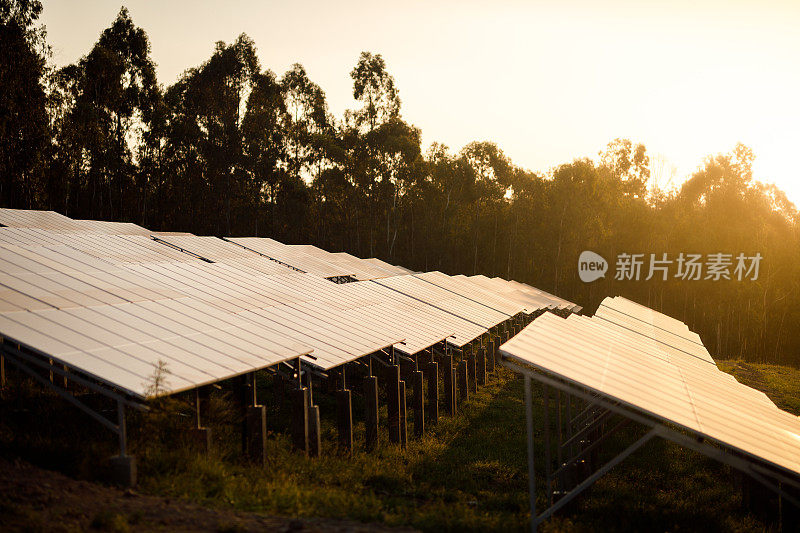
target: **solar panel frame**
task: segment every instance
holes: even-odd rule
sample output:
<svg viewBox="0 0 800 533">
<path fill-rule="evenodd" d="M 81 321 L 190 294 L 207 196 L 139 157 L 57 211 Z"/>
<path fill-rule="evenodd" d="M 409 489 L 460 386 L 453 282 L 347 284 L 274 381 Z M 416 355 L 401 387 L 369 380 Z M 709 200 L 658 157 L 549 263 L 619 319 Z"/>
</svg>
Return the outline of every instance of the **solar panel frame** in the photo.
<svg viewBox="0 0 800 533">
<path fill-rule="evenodd" d="M 582 388 L 587 389 L 660 421 L 676 425 L 687 431 L 796 475 L 800 473 L 800 420 L 763 402 L 753 402 L 754 394 L 742 390 L 743 385 L 721 378 L 709 380 L 707 372 L 697 374 L 687 366 L 676 365 L 652 356 L 642 347 L 650 341 L 643 338 L 629 335 L 623 341 L 615 342 L 608 340 L 622 329 L 603 337 L 597 334 L 596 327 L 610 328 L 607 323 L 595 318 L 591 328 L 584 328 L 586 321 L 565 320 L 546 313 L 534 321 L 520 334 L 500 347 L 501 354 L 507 359 L 532 366 Z M 741 400 L 726 405 L 718 398 L 721 392 Z"/>
</svg>

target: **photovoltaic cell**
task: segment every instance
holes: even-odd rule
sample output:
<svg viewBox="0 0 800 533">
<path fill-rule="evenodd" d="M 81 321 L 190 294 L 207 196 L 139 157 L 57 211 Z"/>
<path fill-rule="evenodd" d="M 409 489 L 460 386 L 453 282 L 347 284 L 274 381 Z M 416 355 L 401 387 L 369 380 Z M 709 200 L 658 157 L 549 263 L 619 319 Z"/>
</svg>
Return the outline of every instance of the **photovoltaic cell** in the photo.
<svg viewBox="0 0 800 533">
<path fill-rule="evenodd" d="M 698 436 L 718 443 L 751 457 L 796 474 L 800 472 L 800 419 L 780 410 L 761 393 L 741 384 L 709 363 L 657 339 L 600 317 L 587 318 L 573 315 L 566 320 L 551 314 L 545 314 L 534 321 L 519 334 L 499 348 L 504 357 L 542 370 L 611 399 L 639 412 L 676 425 Z M 660 324 L 671 323 L 670 329 L 681 330 L 673 320 L 657 319 Z M 607 307 L 617 307 L 620 302 L 608 302 Z"/>
</svg>

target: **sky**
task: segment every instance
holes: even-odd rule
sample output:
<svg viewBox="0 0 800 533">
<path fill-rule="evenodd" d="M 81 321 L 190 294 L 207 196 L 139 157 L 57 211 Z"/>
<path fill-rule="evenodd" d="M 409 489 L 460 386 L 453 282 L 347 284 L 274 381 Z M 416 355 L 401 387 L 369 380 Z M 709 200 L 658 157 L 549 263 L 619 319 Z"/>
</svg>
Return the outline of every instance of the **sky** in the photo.
<svg viewBox="0 0 800 533">
<path fill-rule="evenodd" d="M 232 42 L 243 31 L 255 41 L 262 66 L 281 76 L 296 61 L 304 65 L 310 78 L 325 90 L 331 111 L 339 118 L 345 109 L 356 107 L 349 74 L 363 50 L 382 54 L 401 94 L 403 119 L 422 129 L 424 147 L 435 141 L 457 150 L 472 140 L 493 140 L 518 166 L 541 173 L 579 157 L 594 157 L 618 136 L 647 146 L 655 178 L 662 187 L 677 186 L 711 155 L 731 151 L 738 141 L 755 150 L 754 178 L 779 185 L 800 206 L 800 174 L 797 155 L 800 133 L 800 2 L 767 1 L 558 1 L 358 2 L 354 1 L 318 2 L 131 0 L 124 2 L 134 22 L 148 33 L 160 83 L 168 87 L 186 70 L 210 58 L 216 41 Z M 122 3 L 104 0 L 44 0 L 43 22 L 58 66 L 74 62 L 89 51 L 101 33 L 114 19 Z"/>
</svg>

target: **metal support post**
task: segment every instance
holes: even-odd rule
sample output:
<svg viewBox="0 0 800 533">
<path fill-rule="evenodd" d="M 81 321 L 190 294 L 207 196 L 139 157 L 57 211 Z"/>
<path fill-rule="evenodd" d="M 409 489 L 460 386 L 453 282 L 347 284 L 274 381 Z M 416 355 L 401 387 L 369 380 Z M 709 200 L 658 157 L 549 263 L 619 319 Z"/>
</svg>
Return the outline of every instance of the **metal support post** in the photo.
<svg viewBox="0 0 800 533">
<path fill-rule="evenodd" d="M 386 382 L 387 410 L 388 422 L 389 440 L 394 443 L 401 443 L 401 434 L 400 425 L 401 421 L 400 402 L 400 386 L 399 365 L 393 364 L 386 369 Z"/>
<path fill-rule="evenodd" d="M 548 505 L 552 505 L 552 475 L 551 452 L 550 432 L 551 433 L 549 410 L 550 412 L 549 401 L 549 387 L 545 384 L 543 387 L 543 403 L 544 425 L 544 437 L 545 459 L 546 483 L 547 497 Z"/>
<path fill-rule="evenodd" d="M 423 435 L 424 431 L 425 418 L 424 385 L 423 371 L 416 370 L 412 374 L 413 399 L 412 400 L 414 408 L 414 432 L 415 436 L 420 437 Z"/>
<path fill-rule="evenodd" d="M 436 424 L 439 416 L 438 395 L 439 386 L 438 377 L 438 364 L 432 361 L 427 364 L 426 370 L 427 378 L 427 385 L 428 399 L 427 403 L 428 415 L 427 417 L 430 423 Z"/>
<path fill-rule="evenodd" d="M 536 533 L 538 523 L 536 520 L 536 503 L 534 453 L 533 420 L 531 381 L 530 376 L 524 376 L 524 388 L 526 417 L 527 443 L 528 477 L 529 500 L 531 520 L 531 532 Z"/>
</svg>

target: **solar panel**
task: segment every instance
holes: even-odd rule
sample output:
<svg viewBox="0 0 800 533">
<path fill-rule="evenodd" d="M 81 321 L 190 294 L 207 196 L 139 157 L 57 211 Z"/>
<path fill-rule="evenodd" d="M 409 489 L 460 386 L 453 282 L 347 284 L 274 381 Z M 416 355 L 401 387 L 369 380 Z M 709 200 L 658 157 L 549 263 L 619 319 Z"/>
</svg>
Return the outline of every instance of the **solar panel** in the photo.
<svg viewBox="0 0 800 533">
<path fill-rule="evenodd" d="M 677 348 L 709 363 L 713 363 L 713 359 L 700 340 L 697 334 L 690 331 L 686 325 L 672 318 L 623 298 L 605 298 L 596 312 L 595 316 L 629 329 L 642 335 Z"/>
<path fill-rule="evenodd" d="M 24 228 L 45 228 L 54 230 L 67 229 L 75 227 L 74 221 L 70 218 L 53 211 L 25 210 L 18 209 L 0 208 L 0 225 L 9 227 Z"/>
<path fill-rule="evenodd" d="M 368 280 L 388 277 L 396 274 L 362 259 L 343 252 L 332 253 L 326 252 L 327 255 L 323 256 L 324 260 L 331 263 L 353 272 L 352 276 L 358 280 Z"/>
<path fill-rule="evenodd" d="M 163 392 L 176 392 L 308 354 L 312 350 L 285 336 L 264 334 L 261 326 L 188 297 L 168 286 L 135 274 L 66 246 L 51 248 L 3 245 L 0 262 L 0 334 L 8 340 L 61 362 L 135 396 L 144 397 L 148 394 L 149 379 L 160 359 L 167 362 L 169 372 Z"/>
<path fill-rule="evenodd" d="M 469 276 L 453 276 L 457 279 L 464 279 L 481 286 L 494 293 L 518 302 L 533 310 L 545 308 L 550 309 L 558 309 L 569 310 L 575 312 L 579 311 L 580 307 L 571 302 L 553 296 L 545 292 L 523 284 L 498 278 L 489 278 L 483 275 Z"/>
<path fill-rule="evenodd" d="M 404 343 L 396 348 L 401 352 L 413 354 L 444 340 L 454 334 L 452 327 L 430 328 L 418 314 L 406 315 L 390 302 L 382 302 L 372 294 L 367 298 L 362 290 L 356 298 L 354 291 L 345 289 L 346 285 L 336 285 L 315 276 L 295 272 L 284 267 L 236 244 L 211 237 L 189 237 L 165 238 L 164 242 L 206 259 L 234 265 L 241 266 L 240 258 L 245 258 L 249 261 L 260 261 L 281 274 L 281 278 L 242 279 L 242 273 L 230 272 L 229 276 L 237 277 L 237 284 L 247 286 L 244 299 L 269 287 L 282 289 L 291 288 L 294 293 L 293 300 L 297 306 L 299 301 L 313 301 L 317 303 L 317 312 L 324 303 L 337 310 L 331 320 L 344 320 L 349 324 L 365 324 L 373 322 L 376 330 L 390 334 L 397 339 L 405 339 Z M 318 257 L 327 256 L 341 257 L 344 262 L 357 262 L 362 260 L 347 255 L 331 254 L 314 246 L 298 245 L 285 246 L 270 239 L 262 239 L 263 245 L 277 249 L 286 248 Z M 264 306 L 256 302 L 247 303 L 241 299 L 232 302 L 230 298 L 241 292 L 237 287 L 226 286 L 223 281 L 223 293 L 229 297 L 226 301 L 214 300 L 216 305 L 222 305 L 234 312 L 237 307 L 246 308 Z M 182 289 L 199 298 L 203 297 L 195 292 L 199 286 Z M 315 350 L 316 364 L 322 361 L 319 350 Z M 275 304 L 283 302 L 282 298 L 276 298 Z M 297 298 L 298 291 L 303 293 L 302 299 Z M 162 269 L 173 268 L 162 265 Z M 202 268 L 196 265 L 190 268 Z"/>
<path fill-rule="evenodd" d="M 376 258 L 367 258 L 361 260 L 368 262 L 386 271 L 390 275 L 399 275 L 413 273 L 410 269 L 394 265 Z"/>
<path fill-rule="evenodd" d="M 121 234 L 149 235 L 150 231 L 133 223 L 95 220 L 75 220 L 53 211 L 23 210 L 0 208 L 0 225 L 15 228 L 33 228 L 47 230 L 54 232 L 80 232 L 106 234 Z"/>
<path fill-rule="evenodd" d="M 77 227 L 76 231 L 114 235 L 140 235 L 149 236 L 152 232 L 145 228 L 136 224 L 128 222 L 105 221 L 95 220 L 74 220 Z"/>
<path fill-rule="evenodd" d="M 496 277 L 491 279 L 499 281 L 516 288 L 524 292 L 537 295 L 553 301 L 558 302 L 558 308 L 568 310 L 575 313 L 580 312 L 582 308 L 574 303 L 537 288 L 514 280 L 506 280 Z"/>
<path fill-rule="evenodd" d="M 129 265 L 128 269 L 141 276 L 171 287 L 202 302 L 249 319 L 270 319 L 275 330 L 314 348 L 314 359 L 308 363 L 326 370 L 404 341 L 405 337 L 397 331 L 387 331 L 375 322 L 375 316 L 364 313 L 333 313 L 321 304 L 326 298 L 331 299 L 339 286 L 324 280 L 322 287 L 316 286 L 314 295 L 303 291 L 301 278 L 310 276 L 298 273 L 293 276 L 281 276 L 276 279 L 269 275 L 242 273 L 229 264 L 197 262 L 190 263 L 161 263 Z"/>
<path fill-rule="evenodd" d="M 530 314 L 539 309 L 532 309 L 519 303 L 503 297 L 496 294 L 464 279 L 457 279 L 437 271 L 415 274 L 415 276 L 428 282 L 482 304 L 490 308 L 507 315 L 510 317 L 523 312 Z"/>
<path fill-rule="evenodd" d="M 800 473 L 800 420 L 778 409 L 759 394 L 727 377 L 715 367 L 654 340 L 620 327 L 601 318 L 571 317 L 567 320 L 545 313 L 499 349 L 506 358 L 535 367 L 622 404 L 631 409 L 681 427 L 685 430 L 792 473 Z"/>
<path fill-rule="evenodd" d="M 435 307 L 445 312 L 483 328 L 481 334 L 493 327 L 507 320 L 509 316 L 476 302 L 410 275 L 402 275 L 371 281 L 371 282 L 396 291 Z"/>
<path fill-rule="evenodd" d="M 255 252 L 310 274 L 326 278 L 333 277 L 351 277 L 354 273 L 346 268 L 330 263 L 316 256 L 267 238 L 245 237 L 243 238 L 226 238 L 226 240 L 235 243 Z"/>
</svg>

